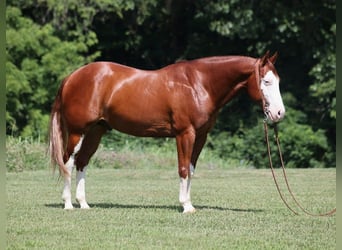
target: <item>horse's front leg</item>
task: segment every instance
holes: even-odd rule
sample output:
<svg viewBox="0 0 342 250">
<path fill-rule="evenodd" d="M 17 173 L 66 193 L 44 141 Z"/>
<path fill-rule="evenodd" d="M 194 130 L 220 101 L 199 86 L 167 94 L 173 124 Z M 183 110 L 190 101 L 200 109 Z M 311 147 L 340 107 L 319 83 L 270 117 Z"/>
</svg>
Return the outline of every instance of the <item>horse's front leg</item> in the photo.
<svg viewBox="0 0 342 250">
<path fill-rule="evenodd" d="M 194 174 L 197 162 L 199 156 L 206 141 L 207 137 L 207 133 L 203 133 L 205 134 L 196 134 L 196 139 L 194 145 L 191 159 L 191 163 L 190 168 L 191 176 L 195 175 Z"/>
<path fill-rule="evenodd" d="M 179 200 L 183 207 L 183 213 L 191 213 L 195 212 L 195 208 L 193 206 L 191 202 L 190 192 L 191 188 L 191 175 L 189 174 L 188 173 L 187 177 L 180 177 L 180 187 Z"/>
<path fill-rule="evenodd" d="M 190 171 L 191 157 L 194 143 L 195 139 L 195 132 L 192 128 L 179 135 L 176 137 L 178 157 L 178 170 L 180 178 L 180 185 L 179 200 L 183 207 L 183 213 L 190 213 L 195 212 L 195 208 L 193 206 L 191 202 L 190 192 L 191 188 L 191 176 Z"/>
</svg>

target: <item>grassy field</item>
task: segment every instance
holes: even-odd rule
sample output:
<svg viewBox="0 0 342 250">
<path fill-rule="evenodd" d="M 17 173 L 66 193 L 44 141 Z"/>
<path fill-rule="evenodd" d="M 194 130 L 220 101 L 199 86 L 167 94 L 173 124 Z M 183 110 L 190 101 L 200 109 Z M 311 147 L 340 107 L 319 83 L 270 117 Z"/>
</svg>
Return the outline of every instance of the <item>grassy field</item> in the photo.
<svg viewBox="0 0 342 250">
<path fill-rule="evenodd" d="M 295 216 L 284 206 L 278 195 L 269 170 L 239 169 L 228 169 L 203 167 L 198 169 L 193 180 L 192 193 L 193 204 L 197 209 L 197 213 L 182 215 L 178 200 L 178 189 L 179 185 L 176 167 L 161 169 L 136 168 L 102 169 L 89 168 L 87 183 L 88 202 L 93 208 L 89 210 L 75 209 L 71 211 L 64 211 L 61 196 L 62 183 L 57 183 L 57 176 L 52 176 L 49 170 L 14 172 L 7 173 L 7 249 L 254 249 L 336 249 L 336 216 L 320 218 L 303 215 Z M 336 206 L 336 169 L 302 169 L 288 171 L 289 180 L 299 200 L 312 212 L 323 212 Z"/>
</svg>

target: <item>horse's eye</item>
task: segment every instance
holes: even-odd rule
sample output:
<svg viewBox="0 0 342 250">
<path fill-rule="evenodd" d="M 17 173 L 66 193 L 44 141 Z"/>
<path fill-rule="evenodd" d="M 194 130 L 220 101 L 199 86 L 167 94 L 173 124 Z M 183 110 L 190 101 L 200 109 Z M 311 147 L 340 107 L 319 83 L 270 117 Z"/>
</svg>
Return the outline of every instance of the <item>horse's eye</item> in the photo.
<svg viewBox="0 0 342 250">
<path fill-rule="evenodd" d="M 263 83 L 266 85 L 271 85 L 272 83 L 272 81 L 264 79 L 263 78 Z"/>
</svg>

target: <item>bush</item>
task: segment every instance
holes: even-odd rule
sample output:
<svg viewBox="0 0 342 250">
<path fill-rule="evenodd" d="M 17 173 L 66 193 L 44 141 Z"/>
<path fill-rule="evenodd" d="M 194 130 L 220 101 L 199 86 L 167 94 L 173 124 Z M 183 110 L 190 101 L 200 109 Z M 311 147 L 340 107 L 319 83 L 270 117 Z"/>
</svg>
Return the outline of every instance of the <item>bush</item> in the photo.
<svg viewBox="0 0 342 250">
<path fill-rule="evenodd" d="M 287 118 L 278 125 L 280 145 L 283 155 L 285 166 L 289 168 L 330 167 L 334 167 L 334 161 L 335 155 L 332 153 L 323 130 L 319 129 L 315 131 L 308 125 L 299 122 L 306 117 L 303 113 L 289 109 L 287 112 Z M 241 127 L 234 135 L 227 132 L 222 132 L 215 136 L 209 141 L 209 145 L 212 150 L 216 151 L 219 157 L 227 159 L 232 158 L 248 166 L 258 168 L 265 168 L 269 166 L 269 163 L 263 128 L 263 121 L 260 119 L 257 125 L 251 128 L 244 128 L 242 124 Z M 274 167 L 280 167 L 280 162 L 273 134 L 273 130 L 269 127 L 269 137 Z"/>
<path fill-rule="evenodd" d="M 30 138 L 22 139 L 24 138 L 16 138 L 9 136 L 6 139 L 6 154 L 7 152 L 6 165 L 7 171 L 14 172 L 21 172 L 25 170 L 30 170 L 47 169 L 49 165 L 49 157 L 47 157 L 47 145 L 42 143 L 38 140 L 34 140 Z"/>
<path fill-rule="evenodd" d="M 172 168 L 177 172 L 177 157 L 176 144 L 174 139 L 166 138 L 162 139 L 142 138 L 136 138 L 115 132 L 104 136 L 101 144 L 89 163 L 90 168 L 109 168 L 113 169 L 130 168 L 130 169 L 141 168 L 147 169 Z M 29 170 L 36 170 L 49 169 L 50 164 L 47 152 L 47 143 L 43 143 L 39 140 L 27 139 L 19 138 L 8 136 L 6 143 L 7 158 L 6 163 L 7 171 L 12 172 L 21 172 Z M 198 164 L 198 168 L 202 169 L 225 168 L 234 167 L 238 165 L 235 160 L 218 158 L 215 152 L 205 147 L 202 152 Z M 116 140 L 118 135 L 123 140 Z"/>
</svg>

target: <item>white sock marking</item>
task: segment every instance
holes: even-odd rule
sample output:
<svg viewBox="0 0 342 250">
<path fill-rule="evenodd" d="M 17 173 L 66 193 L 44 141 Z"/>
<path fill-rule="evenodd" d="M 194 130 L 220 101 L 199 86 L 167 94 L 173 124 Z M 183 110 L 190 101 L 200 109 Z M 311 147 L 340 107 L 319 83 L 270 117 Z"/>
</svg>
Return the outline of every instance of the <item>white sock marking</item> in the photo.
<svg viewBox="0 0 342 250">
<path fill-rule="evenodd" d="M 67 170 L 68 168 L 68 175 L 65 176 L 64 183 L 64 187 L 62 197 L 65 203 L 64 209 L 73 209 L 73 206 L 71 200 L 71 175 L 73 170 L 74 162 L 74 156 L 72 155 L 69 159 L 66 164 Z"/>
<path fill-rule="evenodd" d="M 73 209 L 73 207 L 71 199 L 71 176 L 73 171 L 75 159 L 75 156 L 79 151 L 81 147 L 83 141 L 84 135 L 82 135 L 79 141 L 75 147 L 73 152 L 66 163 L 66 166 L 68 170 L 69 175 L 67 176 L 65 176 L 64 183 L 64 187 L 62 197 L 65 203 L 64 209 Z M 83 197 L 85 197 L 84 188 L 84 176 L 83 179 Z M 83 204 L 85 207 L 84 203 Z"/>
<path fill-rule="evenodd" d="M 183 213 L 190 213 L 195 212 L 195 208 L 192 206 L 191 201 L 190 195 L 191 183 L 191 178 L 187 177 L 185 178 L 180 178 L 180 187 L 179 200 L 183 207 L 184 208 Z"/>
<path fill-rule="evenodd" d="M 84 171 L 77 171 L 76 176 L 76 198 L 82 209 L 88 209 L 90 208 L 86 201 L 85 194 L 85 183 L 86 167 L 82 170 Z"/>
</svg>

